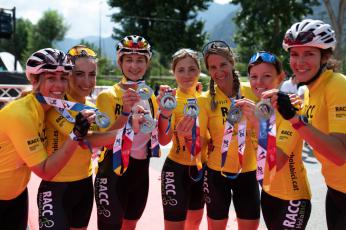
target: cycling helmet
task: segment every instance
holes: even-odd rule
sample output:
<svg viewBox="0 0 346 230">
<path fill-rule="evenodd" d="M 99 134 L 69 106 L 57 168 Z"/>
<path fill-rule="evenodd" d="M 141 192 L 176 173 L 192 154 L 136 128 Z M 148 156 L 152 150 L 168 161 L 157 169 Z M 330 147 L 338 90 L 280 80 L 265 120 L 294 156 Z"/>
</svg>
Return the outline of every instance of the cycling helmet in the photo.
<svg viewBox="0 0 346 230">
<path fill-rule="evenodd" d="M 320 20 L 306 19 L 302 21 L 294 24 L 288 29 L 286 33 L 282 44 L 284 49 L 288 52 L 288 49 L 292 47 L 307 46 L 314 47 L 322 49 L 330 49 L 334 50 L 336 45 L 336 40 L 335 33 L 332 29 L 330 25 L 325 23 Z"/>
<path fill-rule="evenodd" d="M 140 36 L 136 35 L 130 35 L 125 37 L 118 43 L 116 48 L 117 52 L 117 58 L 119 61 L 121 57 L 125 54 L 131 54 L 135 53 L 136 54 L 143 55 L 149 60 L 151 59 L 152 55 L 151 47 L 147 40 L 144 38 Z"/>
<path fill-rule="evenodd" d="M 67 57 L 67 55 L 63 52 L 59 50 L 50 48 L 46 48 L 39 50 L 32 54 L 28 59 L 26 65 L 26 75 L 30 82 L 30 79 L 32 74 L 36 75 L 40 74 L 44 72 L 57 72 L 55 71 L 71 72 L 73 67 L 73 66 L 71 62 Z"/>
</svg>

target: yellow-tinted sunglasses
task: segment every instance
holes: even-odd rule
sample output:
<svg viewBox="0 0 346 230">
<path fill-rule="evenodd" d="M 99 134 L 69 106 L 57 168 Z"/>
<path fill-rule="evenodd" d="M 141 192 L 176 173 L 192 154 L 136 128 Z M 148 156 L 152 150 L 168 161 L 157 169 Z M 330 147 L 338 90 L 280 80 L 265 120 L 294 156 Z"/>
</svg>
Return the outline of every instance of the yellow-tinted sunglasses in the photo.
<svg viewBox="0 0 346 230">
<path fill-rule="evenodd" d="M 72 57 L 91 57 L 96 58 L 97 54 L 91 49 L 83 45 L 78 45 L 73 47 L 68 51 L 68 55 Z"/>
</svg>

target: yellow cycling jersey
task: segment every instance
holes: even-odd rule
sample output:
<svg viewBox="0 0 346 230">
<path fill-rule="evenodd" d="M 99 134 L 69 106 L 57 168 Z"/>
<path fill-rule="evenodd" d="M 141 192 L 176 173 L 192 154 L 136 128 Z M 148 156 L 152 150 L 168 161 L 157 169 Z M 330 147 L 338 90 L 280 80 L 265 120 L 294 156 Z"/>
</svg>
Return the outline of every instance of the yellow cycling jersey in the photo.
<svg viewBox="0 0 346 230">
<path fill-rule="evenodd" d="M 84 147 L 78 146 L 68 162 L 51 181 L 58 182 L 67 182 L 80 180 L 88 177 L 92 175 L 92 170 L 91 153 L 89 149 Z M 74 124 L 70 122 L 61 115 L 55 108 L 51 108 L 47 113 L 46 118 L 47 153 L 50 155 L 57 151 L 69 137 L 69 135 L 73 128 Z M 74 119 L 79 112 L 69 110 L 69 112 Z M 73 98 L 67 95 L 65 99 L 69 101 L 77 102 Z M 92 102 L 86 101 L 86 105 L 93 107 L 96 107 Z M 90 125 L 90 130 L 97 130 L 96 124 Z"/>
<path fill-rule="evenodd" d="M 306 91 L 304 95 L 304 105 L 303 112 L 308 118 L 310 124 L 325 133 L 346 133 L 346 96 L 345 92 L 346 86 L 346 77 L 339 73 L 335 73 L 330 70 L 326 70 Z M 319 152 L 315 151 L 313 152 L 322 165 L 322 174 L 323 174 L 327 185 L 334 189 L 344 193 L 346 193 L 346 164 L 338 166 L 324 157 Z"/>
<path fill-rule="evenodd" d="M 0 200 L 7 200 L 14 199 L 24 191 L 30 178 L 30 167 L 37 165 L 44 161 L 47 157 L 45 146 L 45 126 L 44 122 L 45 116 L 43 108 L 36 99 L 34 94 L 29 94 L 24 97 L 9 103 L 5 107 L 0 110 L 0 182 L 1 186 L 0 193 Z"/>
<path fill-rule="evenodd" d="M 97 97 L 96 101 L 96 105 L 98 109 L 102 112 L 107 114 L 110 119 L 110 127 L 112 126 L 121 114 L 123 105 L 123 104 L 122 98 L 124 90 L 120 87 L 119 83 L 115 84 L 111 88 L 101 92 Z M 150 106 L 153 111 L 150 111 L 153 113 L 154 117 L 156 117 L 158 112 L 158 105 L 156 99 L 156 97 L 153 93 L 149 101 L 150 102 Z M 104 152 L 103 152 L 99 159 L 102 161 Z M 102 130 L 107 130 L 107 128 L 105 129 L 99 128 Z M 114 146 L 110 146 L 111 149 Z"/>
<path fill-rule="evenodd" d="M 264 191 L 273 196 L 284 200 L 288 200 L 311 199 L 311 194 L 305 168 L 302 159 L 302 147 L 303 141 L 299 135 L 291 125 L 289 121 L 283 119 L 281 115 L 276 111 L 276 146 L 282 150 L 288 158 L 284 165 L 277 169 L 274 177 L 271 183 L 269 181 L 270 174 L 268 165 L 266 163 L 264 174 L 264 179 L 263 184 L 271 184 L 270 185 L 268 190 L 267 186 L 263 186 Z"/>
<path fill-rule="evenodd" d="M 227 96 L 217 87 L 215 89 L 215 100 L 217 104 L 217 107 L 215 111 L 211 111 L 210 105 L 211 97 L 209 92 L 199 98 L 199 102 L 201 109 L 200 121 L 201 133 L 205 132 L 204 129 L 209 130 L 211 141 L 211 148 L 208 154 L 208 167 L 214 170 L 221 171 L 221 149 L 224 132 L 224 129 L 227 116 L 231 103 Z M 237 173 L 241 167 L 243 172 L 247 172 L 256 170 L 256 154 L 251 139 L 252 132 L 250 127 L 247 123 L 246 133 L 247 131 L 244 156 L 243 157 L 243 163 L 242 168 L 239 163 L 238 152 L 238 142 L 237 138 L 238 132 L 238 125 L 235 125 L 234 128 L 231 141 L 223 171 L 231 173 Z M 248 85 L 241 85 L 241 95 L 254 101 L 255 97 Z"/>
<path fill-rule="evenodd" d="M 175 132 L 172 137 L 172 147 L 170 150 L 168 157 L 172 160 L 183 165 L 196 165 L 196 161 L 191 155 L 185 143 L 185 138 L 177 135 Z M 176 92 L 177 107 L 172 111 L 171 127 L 174 131 L 177 124 L 184 116 L 184 108 L 187 103 L 187 98 L 197 98 L 201 93 L 196 92 L 189 94 L 183 93 L 179 88 Z M 201 144 L 204 146 L 201 146 L 201 156 L 202 162 L 206 162 L 207 146 L 207 140 L 201 140 Z M 204 137 L 207 135 L 199 135 Z M 196 102 L 197 104 L 197 99 Z"/>
</svg>

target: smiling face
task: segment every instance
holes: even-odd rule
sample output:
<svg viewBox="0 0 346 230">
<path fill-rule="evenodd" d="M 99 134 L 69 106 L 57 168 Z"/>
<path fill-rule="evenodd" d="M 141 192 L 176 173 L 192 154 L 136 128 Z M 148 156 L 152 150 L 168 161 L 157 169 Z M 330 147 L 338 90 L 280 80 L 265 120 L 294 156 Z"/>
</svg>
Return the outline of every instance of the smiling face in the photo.
<svg viewBox="0 0 346 230">
<path fill-rule="evenodd" d="M 173 71 L 175 76 L 178 87 L 183 91 L 188 91 L 193 89 L 195 90 L 198 80 L 200 74 L 200 70 L 195 60 L 189 56 L 186 56 L 178 61 Z"/>
<path fill-rule="evenodd" d="M 119 60 L 118 64 L 126 78 L 133 81 L 137 81 L 143 78 L 144 75 L 149 65 L 149 63 L 144 55 L 136 54 L 124 54 L 120 60 Z"/>
<path fill-rule="evenodd" d="M 97 66 L 95 60 L 91 58 L 84 57 L 80 58 L 79 58 L 75 61 L 75 65 L 71 76 L 69 82 L 69 89 L 68 93 L 75 99 L 81 102 L 85 101 L 85 97 L 89 96 L 94 88 L 96 84 L 96 72 Z"/>
<path fill-rule="evenodd" d="M 292 47 L 289 52 L 290 54 L 290 66 L 293 72 L 296 77 L 297 82 L 306 82 L 313 78 L 319 70 L 321 64 L 326 62 L 326 61 L 322 59 L 322 57 L 320 49 L 315 47 L 307 47 L 303 46 L 301 47 Z"/>
<path fill-rule="evenodd" d="M 261 98 L 262 91 L 263 92 L 272 89 L 278 88 L 284 77 L 284 74 L 282 73 L 279 74 L 273 64 L 262 62 L 262 63 L 252 66 L 249 71 L 249 80 L 252 90 L 257 97 Z"/>
<path fill-rule="evenodd" d="M 232 84 L 233 80 L 233 76 L 232 72 L 234 67 L 230 61 L 221 55 L 216 54 L 213 54 L 209 55 L 206 61 L 208 62 L 208 71 L 211 77 L 215 82 L 218 86 L 223 87 L 221 86 L 230 83 Z"/>
<path fill-rule="evenodd" d="M 68 86 L 69 73 L 61 72 L 46 72 L 41 74 L 39 82 L 37 83 L 38 85 L 39 83 L 38 90 L 43 96 L 55 98 L 60 99 L 64 96 Z"/>
</svg>

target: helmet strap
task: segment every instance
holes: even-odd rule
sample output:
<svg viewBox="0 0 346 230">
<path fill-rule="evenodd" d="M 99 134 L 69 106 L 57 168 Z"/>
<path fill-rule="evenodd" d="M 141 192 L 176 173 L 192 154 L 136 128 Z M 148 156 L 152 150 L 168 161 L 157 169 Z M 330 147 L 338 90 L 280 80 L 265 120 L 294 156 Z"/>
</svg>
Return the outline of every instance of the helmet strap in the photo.
<svg viewBox="0 0 346 230">
<path fill-rule="evenodd" d="M 304 85 L 308 85 L 312 83 L 316 80 L 318 79 L 322 72 L 324 72 L 325 68 L 327 64 L 325 63 L 326 64 L 321 64 L 321 65 L 317 73 L 309 80 L 305 82 L 300 82 L 299 84 L 300 86 Z"/>
</svg>

